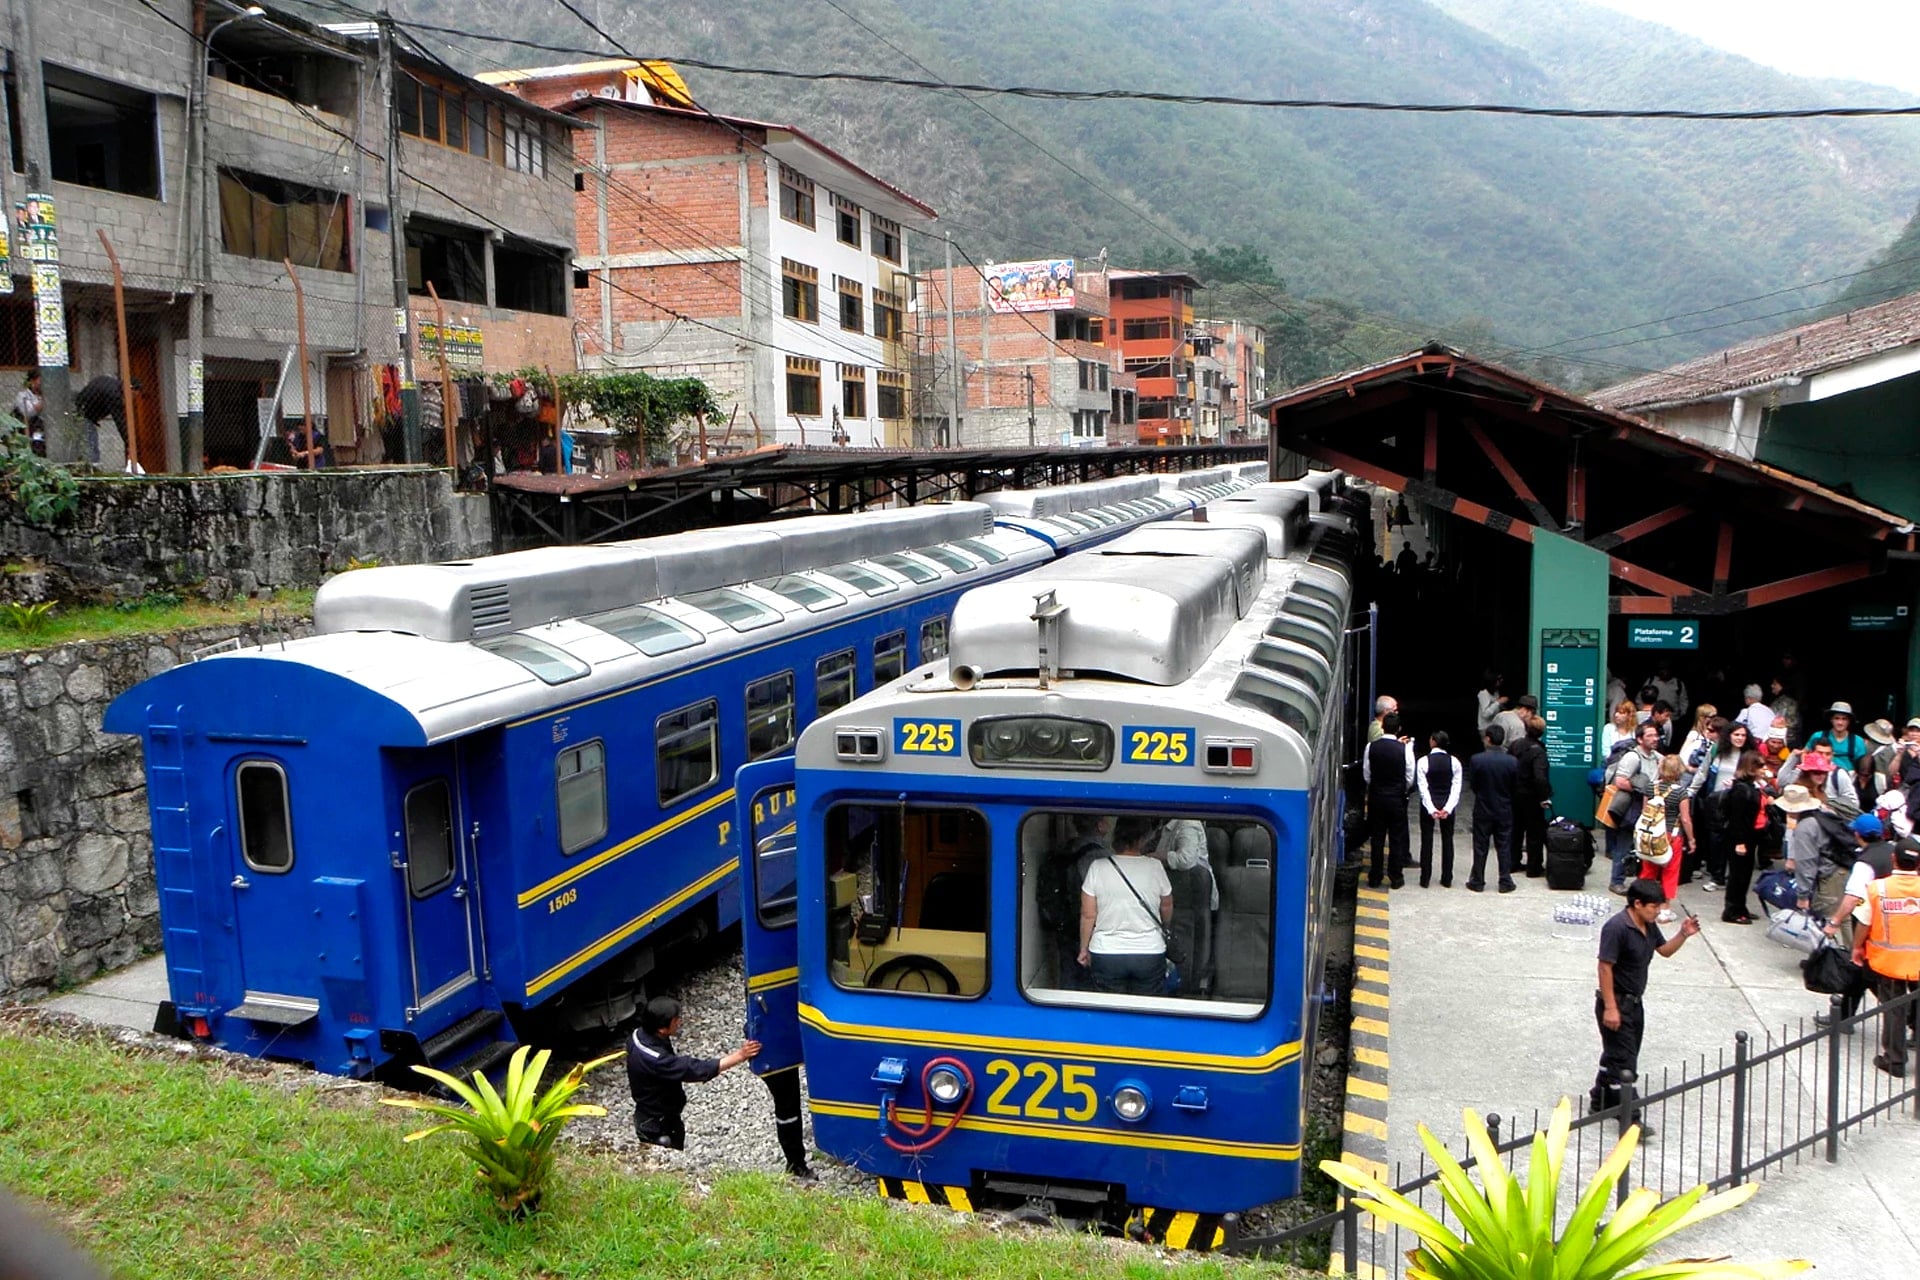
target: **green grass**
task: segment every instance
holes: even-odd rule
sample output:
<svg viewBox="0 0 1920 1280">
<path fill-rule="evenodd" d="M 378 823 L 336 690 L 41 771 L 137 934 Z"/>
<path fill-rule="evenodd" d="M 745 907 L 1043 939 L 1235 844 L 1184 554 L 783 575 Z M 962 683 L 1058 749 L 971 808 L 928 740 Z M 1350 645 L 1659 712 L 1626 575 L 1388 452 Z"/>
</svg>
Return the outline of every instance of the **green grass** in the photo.
<svg viewBox="0 0 1920 1280">
<path fill-rule="evenodd" d="M 218 603 L 180 597 L 163 591 L 115 605 L 83 606 L 59 606 L 30 628 L 15 627 L 0 618 L 0 653 L 47 648 L 73 642 L 111 639 L 257 620 L 265 606 L 293 616 L 310 616 L 314 595 L 312 590 L 277 591 L 269 601 L 249 599 Z"/>
<path fill-rule="evenodd" d="M 683 1176 L 627 1173 L 611 1156 L 564 1147 L 543 1209 L 527 1223 L 502 1223 L 490 1210 L 452 1143 L 401 1144 L 417 1117 L 372 1106 L 368 1090 L 292 1089 L 212 1062 L 159 1060 L 92 1043 L 42 1037 L 0 1021 L 0 1184 L 39 1203 L 118 1277 L 336 1279 L 343 1277 L 714 1277 L 832 1277 L 836 1280 L 1154 1277 L 1170 1265 L 1161 1255 L 1136 1247 L 1054 1233 L 998 1232 L 935 1209 L 906 1210 L 875 1199 L 797 1189 L 765 1175 L 722 1176 L 705 1195 Z M 1182 1278 L 1297 1275 L 1269 1265 L 1198 1260 L 1179 1265 Z"/>
</svg>

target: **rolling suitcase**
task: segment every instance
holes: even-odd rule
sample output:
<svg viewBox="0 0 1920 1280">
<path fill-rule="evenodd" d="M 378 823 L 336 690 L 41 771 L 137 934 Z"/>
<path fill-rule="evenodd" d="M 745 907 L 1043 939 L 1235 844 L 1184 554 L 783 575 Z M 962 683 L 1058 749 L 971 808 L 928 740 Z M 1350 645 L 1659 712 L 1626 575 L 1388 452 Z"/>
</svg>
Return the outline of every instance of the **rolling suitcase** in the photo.
<svg viewBox="0 0 1920 1280">
<path fill-rule="evenodd" d="M 1568 818 L 1560 817 L 1548 824 L 1545 841 L 1545 869 L 1548 888 L 1555 890 L 1580 890 L 1584 888 L 1587 872 L 1594 856 L 1593 840 L 1590 832 Z"/>
</svg>

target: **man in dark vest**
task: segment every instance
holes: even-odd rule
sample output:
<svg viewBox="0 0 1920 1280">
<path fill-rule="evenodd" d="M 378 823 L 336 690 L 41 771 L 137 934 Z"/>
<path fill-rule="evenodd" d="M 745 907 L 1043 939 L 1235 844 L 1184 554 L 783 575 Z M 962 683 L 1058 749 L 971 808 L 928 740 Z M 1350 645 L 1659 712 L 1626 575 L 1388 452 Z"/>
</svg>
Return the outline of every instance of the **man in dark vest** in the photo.
<svg viewBox="0 0 1920 1280">
<path fill-rule="evenodd" d="M 1363 757 L 1363 775 L 1366 781 L 1371 853 L 1368 884 L 1376 889 L 1382 883 L 1383 869 L 1393 888 L 1402 888 L 1405 867 L 1410 863 L 1408 801 L 1414 782 L 1414 759 L 1410 743 L 1400 736 L 1400 718 L 1397 712 L 1387 712 L 1381 719 L 1382 735 L 1369 744 Z"/>
<path fill-rule="evenodd" d="M 1455 855 L 1454 832 L 1456 814 L 1465 773 L 1449 752 L 1449 734 L 1437 730 L 1430 736 L 1430 752 L 1415 766 L 1421 804 L 1420 823 L 1421 827 L 1420 884 L 1422 888 L 1430 886 L 1435 828 L 1439 828 L 1442 846 L 1441 881 L 1442 888 L 1452 887 Z"/>
<path fill-rule="evenodd" d="M 1519 762 L 1505 750 L 1505 732 L 1498 723 L 1489 726 L 1484 735 L 1485 749 L 1473 756 L 1467 764 L 1467 779 L 1474 798 L 1472 867 L 1466 887 L 1473 892 L 1484 892 L 1489 842 L 1493 845 L 1499 876 L 1499 892 L 1514 892 L 1513 867 L 1514 810 L 1520 775 Z"/>
<path fill-rule="evenodd" d="M 1525 875 L 1538 878 L 1545 875 L 1544 850 L 1548 811 L 1552 799 L 1548 757 L 1542 739 L 1547 724 L 1536 712 L 1528 711 L 1523 718 L 1527 731 L 1506 745 L 1520 767 L 1515 803 L 1515 864 L 1524 863 Z"/>
</svg>

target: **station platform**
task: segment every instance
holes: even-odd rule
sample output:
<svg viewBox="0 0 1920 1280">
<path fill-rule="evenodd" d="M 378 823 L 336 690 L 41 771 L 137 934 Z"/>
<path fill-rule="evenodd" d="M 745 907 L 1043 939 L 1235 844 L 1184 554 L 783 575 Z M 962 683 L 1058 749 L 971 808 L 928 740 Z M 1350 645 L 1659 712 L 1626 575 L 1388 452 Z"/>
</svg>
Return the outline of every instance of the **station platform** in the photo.
<svg viewBox="0 0 1920 1280">
<path fill-rule="evenodd" d="M 1522 876 L 1512 894 L 1465 891 L 1466 866 L 1459 865 L 1452 889 L 1417 887 L 1417 873 L 1399 890 L 1361 890 L 1356 931 L 1355 1068 L 1372 1076 L 1348 1095 L 1348 1149 L 1369 1152 L 1391 1186 L 1429 1171 L 1416 1128 L 1423 1123 L 1456 1153 L 1462 1149 L 1462 1108 L 1501 1115 L 1503 1138 L 1530 1132 L 1566 1096 L 1582 1115 L 1601 1049 L 1594 1019 L 1597 931 L 1554 923 L 1554 909 L 1574 897 Z M 1817 1146 L 1762 1174 L 1762 1189 L 1747 1205 L 1674 1236 L 1660 1257 L 1733 1256 L 1737 1262 L 1803 1256 L 1835 1280 L 1920 1274 L 1920 1231 L 1908 1210 L 1920 1147 L 1920 1122 L 1908 1104 L 1841 1138 L 1837 1165 Z M 1732 1062 L 1735 1032 L 1746 1031 L 1758 1047 L 1810 1033 L 1828 998 L 1804 990 L 1796 952 L 1767 938 L 1764 918 L 1744 927 L 1720 922 L 1724 894 L 1681 888 L 1680 900 L 1702 919 L 1703 930 L 1670 959 L 1655 958 L 1646 1002 L 1647 1030 L 1640 1061 L 1643 1091 Z M 1727 1093 L 1708 1088 L 1687 1114 L 1668 1109 L 1646 1149 L 1650 1164 L 1664 1160 L 1668 1195 L 1695 1181 L 1692 1151 L 1725 1149 Z M 1782 1065 L 1765 1080 L 1767 1113 L 1798 1132 L 1812 1132 L 1824 1113 L 1824 1056 L 1815 1051 Z M 1374 1232 L 1363 1215 L 1358 1275 L 1395 1278 L 1413 1238 Z M 1848 1041 L 1842 1076 L 1849 1090 L 1888 1093 L 1903 1086 L 1866 1065 L 1875 1048 L 1871 1025 Z M 1614 1143 L 1618 1131 L 1610 1124 L 1583 1132 L 1578 1164 L 1590 1170 Z M 1624 900 L 1607 894 L 1604 860 L 1596 860 L 1585 893 L 1618 909 Z M 1436 1188 L 1423 1201 L 1430 1210 L 1440 1205 Z"/>
</svg>

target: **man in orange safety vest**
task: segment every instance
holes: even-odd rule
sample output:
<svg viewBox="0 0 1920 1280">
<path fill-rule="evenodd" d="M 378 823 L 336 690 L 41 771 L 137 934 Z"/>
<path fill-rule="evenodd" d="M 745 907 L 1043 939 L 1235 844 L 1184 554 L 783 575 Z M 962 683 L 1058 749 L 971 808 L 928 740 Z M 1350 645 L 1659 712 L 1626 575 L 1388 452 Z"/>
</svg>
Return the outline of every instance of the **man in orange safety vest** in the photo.
<svg viewBox="0 0 1920 1280">
<path fill-rule="evenodd" d="M 1868 929 L 1856 933 L 1853 950 L 1854 963 L 1865 963 L 1872 973 L 1876 998 L 1883 1006 L 1920 988 L 1920 850 L 1904 840 L 1894 851 L 1892 876 L 1870 882 L 1865 893 L 1870 912 Z M 1896 1011 L 1882 1014 L 1881 1053 L 1874 1058 L 1876 1067 L 1896 1077 L 1904 1077 L 1906 1070 L 1908 1028 L 1914 1014 L 1911 1000 Z"/>
</svg>

